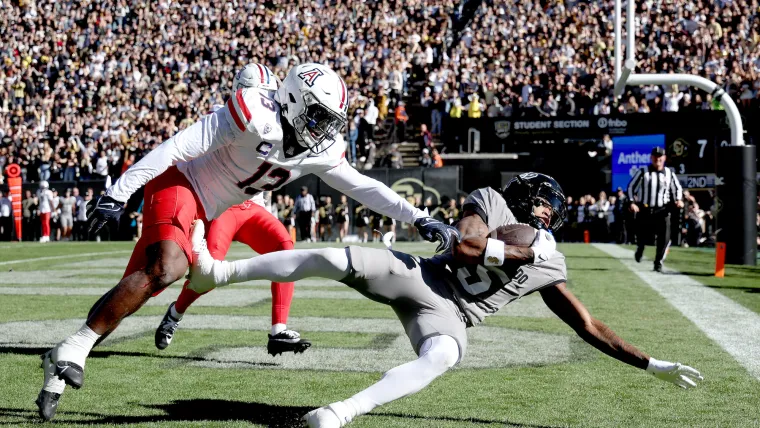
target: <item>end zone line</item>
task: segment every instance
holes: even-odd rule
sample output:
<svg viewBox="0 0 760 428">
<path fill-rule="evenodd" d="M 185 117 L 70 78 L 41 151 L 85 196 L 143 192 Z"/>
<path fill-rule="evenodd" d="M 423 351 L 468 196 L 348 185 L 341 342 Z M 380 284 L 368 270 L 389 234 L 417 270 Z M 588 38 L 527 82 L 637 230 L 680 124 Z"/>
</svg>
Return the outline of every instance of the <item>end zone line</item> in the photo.
<svg viewBox="0 0 760 428">
<path fill-rule="evenodd" d="M 24 259 L 15 260 L 7 261 L 0 262 L 0 266 L 20 263 L 24 263 L 42 261 L 71 258 L 97 256 L 113 254 L 118 254 L 131 253 L 133 250 L 118 250 L 116 251 L 109 251 L 93 253 L 85 253 L 43 257 Z"/>
<path fill-rule="evenodd" d="M 598 249 L 616 258 L 625 266 L 659 294 L 743 366 L 747 369 L 752 376 L 760 381 L 760 316 L 729 298 L 686 275 L 675 270 L 666 268 L 664 275 L 653 271 L 651 261 L 637 264 L 633 258 L 634 252 L 612 244 L 592 244 Z"/>
</svg>

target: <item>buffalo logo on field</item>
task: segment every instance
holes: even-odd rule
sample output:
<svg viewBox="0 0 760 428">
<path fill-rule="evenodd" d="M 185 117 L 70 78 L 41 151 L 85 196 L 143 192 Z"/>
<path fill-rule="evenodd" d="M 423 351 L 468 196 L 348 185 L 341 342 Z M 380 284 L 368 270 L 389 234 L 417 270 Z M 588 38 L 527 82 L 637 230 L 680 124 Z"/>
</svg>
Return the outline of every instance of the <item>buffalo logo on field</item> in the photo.
<svg viewBox="0 0 760 428">
<path fill-rule="evenodd" d="M 496 136 L 501 139 L 505 139 L 509 136 L 511 127 L 511 122 L 501 120 L 503 121 L 496 121 L 494 124 Z"/>
<path fill-rule="evenodd" d="M 317 68 L 316 68 L 305 71 L 298 74 L 298 77 L 302 79 L 309 87 L 313 87 L 314 84 L 317 78 L 324 75 L 323 71 Z"/>
</svg>

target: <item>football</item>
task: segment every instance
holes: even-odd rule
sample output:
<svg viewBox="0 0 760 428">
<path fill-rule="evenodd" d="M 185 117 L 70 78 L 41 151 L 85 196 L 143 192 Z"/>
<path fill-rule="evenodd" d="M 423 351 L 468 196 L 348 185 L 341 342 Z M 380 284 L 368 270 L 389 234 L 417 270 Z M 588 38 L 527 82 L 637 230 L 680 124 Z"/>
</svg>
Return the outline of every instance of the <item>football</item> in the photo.
<svg viewBox="0 0 760 428">
<path fill-rule="evenodd" d="M 514 224 L 499 227 L 492 232 L 491 236 L 503 242 L 508 245 L 524 247 L 530 247 L 536 237 L 537 230 L 531 226 L 524 224 Z"/>
</svg>

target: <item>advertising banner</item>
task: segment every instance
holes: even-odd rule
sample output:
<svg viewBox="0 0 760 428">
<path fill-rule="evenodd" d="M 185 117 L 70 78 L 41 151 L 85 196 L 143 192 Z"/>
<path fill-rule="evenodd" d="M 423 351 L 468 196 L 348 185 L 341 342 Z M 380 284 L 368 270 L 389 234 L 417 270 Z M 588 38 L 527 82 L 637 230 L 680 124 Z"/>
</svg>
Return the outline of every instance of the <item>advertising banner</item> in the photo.
<svg viewBox="0 0 760 428">
<path fill-rule="evenodd" d="M 612 137 L 613 145 L 611 160 L 612 162 L 612 189 L 619 187 L 626 189 L 627 185 L 637 169 L 650 163 L 651 150 L 656 147 L 665 148 L 665 134 L 657 134 L 655 135 L 649 135 L 618 137 Z"/>
</svg>

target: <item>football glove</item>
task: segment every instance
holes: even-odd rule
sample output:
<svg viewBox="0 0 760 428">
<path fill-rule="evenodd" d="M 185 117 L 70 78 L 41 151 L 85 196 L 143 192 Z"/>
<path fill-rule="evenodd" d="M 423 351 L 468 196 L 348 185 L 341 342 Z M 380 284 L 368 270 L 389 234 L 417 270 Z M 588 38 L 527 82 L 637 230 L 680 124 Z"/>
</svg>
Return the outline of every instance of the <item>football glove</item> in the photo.
<svg viewBox="0 0 760 428">
<path fill-rule="evenodd" d="M 419 232 L 422 238 L 430 242 L 440 241 L 440 243 L 435 252 L 448 252 L 453 244 L 456 242 L 460 242 L 461 236 L 459 232 L 456 228 L 429 217 L 422 217 L 415 220 L 414 225 Z"/>
<path fill-rule="evenodd" d="M 96 233 L 111 220 L 117 222 L 124 211 L 125 204 L 106 195 L 102 195 L 87 204 L 87 216 L 88 232 L 92 234 Z"/>
<path fill-rule="evenodd" d="M 539 228 L 536 238 L 530 248 L 533 250 L 534 255 L 534 259 L 533 263 L 536 264 L 547 261 L 552 257 L 556 251 L 556 242 L 553 237 L 548 231 Z"/>
<path fill-rule="evenodd" d="M 652 374 L 659 379 L 672 383 L 682 388 L 686 389 L 696 387 L 696 382 L 704 379 L 698 371 L 691 367 L 677 363 L 662 361 L 650 358 L 646 371 Z"/>
</svg>

